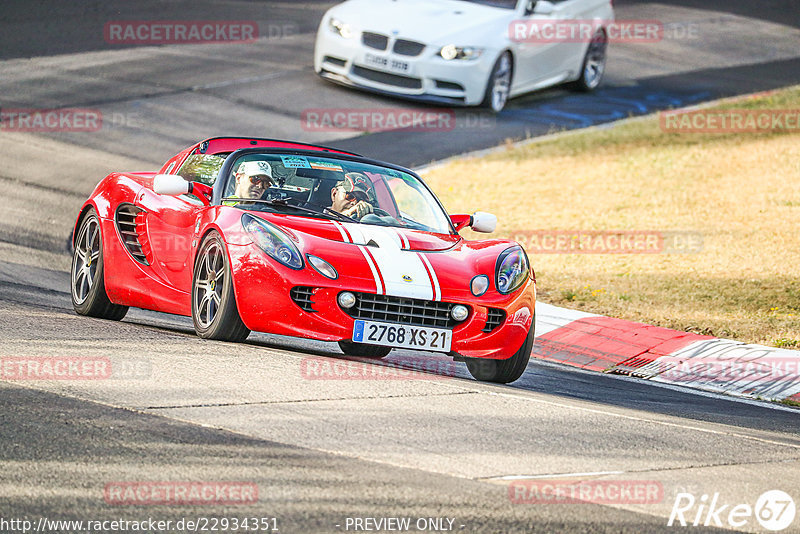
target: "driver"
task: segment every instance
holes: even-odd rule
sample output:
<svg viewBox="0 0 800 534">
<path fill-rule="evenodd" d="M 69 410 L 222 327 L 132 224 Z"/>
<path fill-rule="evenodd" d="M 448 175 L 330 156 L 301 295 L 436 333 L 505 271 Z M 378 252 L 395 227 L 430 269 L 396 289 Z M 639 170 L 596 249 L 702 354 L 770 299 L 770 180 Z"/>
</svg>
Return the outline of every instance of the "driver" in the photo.
<svg viewBox="0 0 800 534">
<path fill-rule="evenodd" d="M 356 172 L 351 172 L 346 174 L 344 180 L 338 182 L 331 190 L 331 199 L 332 203 L 330 209 L 350 217 L 360 219 L 366 215 L 374 212 L 373 207 L 369 200 L 368 188 L 369 180 L 364 174 Z"/>
<path fill-rule="evenodd" d="M 233 196 L 237 198 L 250 199 L 259 199 L 270 185 L 274 184 L 271 166 L 267 161 L 248 161 L 239 165 L 238 169 L 235 174 L 236 187 Z"/>
</svg>

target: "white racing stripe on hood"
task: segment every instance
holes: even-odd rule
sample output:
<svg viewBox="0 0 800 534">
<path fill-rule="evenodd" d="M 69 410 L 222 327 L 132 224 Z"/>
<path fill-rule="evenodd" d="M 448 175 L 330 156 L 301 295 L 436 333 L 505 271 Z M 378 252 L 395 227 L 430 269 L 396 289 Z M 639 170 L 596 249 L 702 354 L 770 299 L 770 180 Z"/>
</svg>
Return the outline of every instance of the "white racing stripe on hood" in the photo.
<svg viewBox="0 0 800 534">
<path fill-rule="evenodd" d="M 432 300 L 436 297 L 440 298 L 436 276 L 430 263 L 424 264 L 421 255 L 411 251 L 402 250 L 403 241 L 398 233 L 392 229 L 378 226 L 344 223 L 343 224 L 355 244 L 367 245 L 362 253 L 373 258 L 383 280 L 385 294 L 393 296 Z M 376 275 L 376 286 L 380 287 L 380 281 Z"/>
</svg>

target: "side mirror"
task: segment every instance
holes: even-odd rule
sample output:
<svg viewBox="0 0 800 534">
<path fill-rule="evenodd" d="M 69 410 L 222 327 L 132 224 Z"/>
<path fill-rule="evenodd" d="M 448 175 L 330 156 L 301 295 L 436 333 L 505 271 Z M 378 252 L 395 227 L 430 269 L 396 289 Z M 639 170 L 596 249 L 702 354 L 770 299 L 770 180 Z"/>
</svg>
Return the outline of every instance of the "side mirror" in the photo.
<svg viewBox="0 0 800 534">
<path fill-rule="evenodd" d="M 153 189 L 156 194 L 175 196 L 189 193 L 192 189 L 191 182 L 189 182 L 178 175 L 160 174 L 155 176 L 153 184 Z"/>
<path fill-rule="evenodd" d="M 161 195 L 176 196 L 192 193 L 202 201 L 206 206 L 210 205 L 210 200 L 212 196 L 213 190 L 210 186 L 197 182 L 190 182 L 178 175 L 160 174 L 155 176 L 153 184 L 153 188 L 154 192 Z"/>
<path fill-rule="evenodd" d="M 538 0 L 535 4 L 532 12 L 535 14 L 544 15 L 551 15 L 555 10 L 555 5 L 551 2 L 547 0 Z"/>
<path fill-rule="evenodd" d="M 492 214 L 484 212 L 475 212 L 471 218 L 471 229 L 476 232 L 487 233 L 491 233 L 495 231 L 497 224 L 497 217 Z"/>
</svg>

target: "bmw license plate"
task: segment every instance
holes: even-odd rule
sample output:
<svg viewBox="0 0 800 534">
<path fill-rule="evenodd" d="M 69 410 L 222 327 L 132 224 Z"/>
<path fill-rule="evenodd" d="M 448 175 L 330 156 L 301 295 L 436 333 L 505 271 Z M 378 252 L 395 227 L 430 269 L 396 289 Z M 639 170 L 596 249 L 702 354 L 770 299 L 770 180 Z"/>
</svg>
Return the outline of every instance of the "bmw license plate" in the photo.
<svg viewBox="0 0 800 534">
<path fill-rule="evenodd" d="M 369 53 L 364 53 L 364 63 L 370 66 L 383 70 L 407 74 L 411 71 L 409 62 L 385 56 L 381 56 Z"/>
<path fill-rule="evenodd" d="M 447 329 L 402 325 L 390 323 L 356 320 L 354 324 L 353 335 L 353 342 L 395 347 L 444 352 L 450 352 L 452 337 L 452 331 Z"/>
</svg>

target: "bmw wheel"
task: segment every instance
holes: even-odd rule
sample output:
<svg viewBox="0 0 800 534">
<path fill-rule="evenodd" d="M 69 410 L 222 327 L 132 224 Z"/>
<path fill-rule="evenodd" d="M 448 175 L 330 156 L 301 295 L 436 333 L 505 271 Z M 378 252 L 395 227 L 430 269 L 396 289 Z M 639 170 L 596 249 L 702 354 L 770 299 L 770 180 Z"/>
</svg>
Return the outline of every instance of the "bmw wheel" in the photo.
<svg viewBox="0 0 800 534">
<path fill-rule="evenodd" d="M 192 289 L 192 318 L 197 335 L 206 339 L 239 342 L 247 338 L 250 332 L 241 319 L 236 305 L 231 274 L 231 270 L 224 243 L 219 233 L 212 231 L 203 241 L 195 262 Z"/>
<path fill-rule="evenodd" d="M 90 209 L 82 221 L 75 240 L 71 270 L 71 292 L 73 307 L 78 314 L 88 316 L 119 321 L 127 314 L 128 307 L 115 304 L 111 302 L 106 293 L 104 279 L 104 263 L 102 234 L 99 221 L 94 209 Z"/>
<path fill-rule="evenodd" d="M 499 383 L 511 383 L 518 379 L 524 372 L 528 364 L 534 344 L 535 322 L 535 316 L 528 334 L 519 350 L 509 358 L 505 360 L 500 360 L 476 358 L 466 358 L 467 369 L 476 380 Z"/>
<path fill-rule="evenodd" d="M 600 84 L 604 75 L 607 55 L 608 39 L 607 35 L 604 29 L 599 29 L 595 34 L 590 42 L 582 64 L 580 77 L 572 84 L 576 89 L 586 92 L 590 92 L 596 89 Z"/>
<path fill-rule="evenodd" d="M 512 78 L 512 60 L 510 52 L 504 52 L 496 61 L 489 78 L 486 89 L 484 99 L 481 105 L 491 109 L 495 112 L 500 112 L 505 106 L 509 96 Z"/>
</svg>

